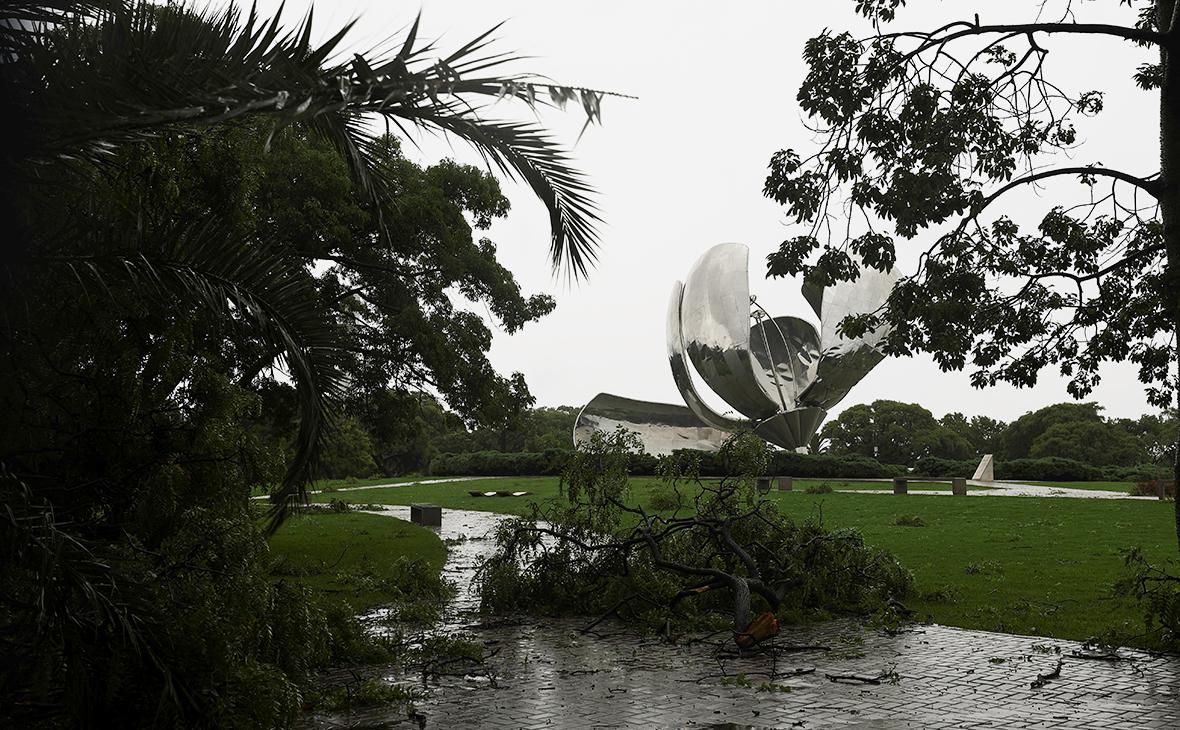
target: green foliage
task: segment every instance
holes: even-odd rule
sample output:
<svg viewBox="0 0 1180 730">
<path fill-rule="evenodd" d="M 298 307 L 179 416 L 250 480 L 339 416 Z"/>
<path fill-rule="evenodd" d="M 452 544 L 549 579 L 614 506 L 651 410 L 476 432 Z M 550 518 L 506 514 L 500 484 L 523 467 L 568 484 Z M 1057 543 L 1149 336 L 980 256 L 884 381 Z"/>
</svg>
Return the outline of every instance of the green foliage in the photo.
<svg viewBox="0 0 1180 730">
<path fill-rule="evenodd" d="M 939 478 L 950 478 L 957 477 L 970 478 L 974 473 L 978 465 L 978 460 L 951 460 L 932 457 L 918 459 L 913 466 L 912 476 L 921 476 Z"/>
<path fill-rule="evenodd" d="M 956 412 L 946 414 L 939 422 L 942 426 L 958 434 L 968 441 L 976 454 L 996 453 L 997 443 L 1000 435 L 1008 425 L 986 416 L 972 416 L 969 421 L 963 414 Z"/>
<path fill-rule="evenodd" d="M 1037 481 L 1093 481 L 1102 479 L 1103 474 L 1099 469 L 1074 460 L 1054 457 L 1039 459 L 1018 459 L 995 463 L 995 475 L 997 479 Z"/>
<path fill-rule="evenodd" d="M 892 524 L 896 526 L 911 527 L 925 527 L 926 525 L 923 519 L 916 515 L 897 515 L 893 521 Z"/>
<path fill-rule="evenodd" d="M 424 59 L 414 29 L 394 53 L 333 61 L 344 33 L 313 47 L 310 20 L 295 32 L 238 9 L 198 10 L 183 2 L 20 3 L 1 35 L 6 118 L 15 134 L 0 162 L 0 204 L 8 229 L 0 269 L 0 488 L 4 496 L 1 631 L 5 637 L 0 725 L 278 727 L 290 724 L 309 671 L 372 646 L 346 608 L 320 604 L 306 587 L 268 575 L 267 545 L 246 497 L 255 486 L 279 483 L 277 519 L 314 474 L 318 454 L 331 473 L 372 473 L 382 431 L 356 402 L 389 389 L 414 390 L 427 379 L 465 419 L 495 423 L 532 402 L 521 378 L 497 375 L 485 358 L 491 333 L 479 315 L 455 308 L 452 293 L 484 306 L 510 332 L 552 310 L 549 296 L 524 296 L 488 241 L 473 234 L 507 212 L 507 201 L 488 172 L 447 162 L 426 169 L 407 161 L 393 137 L 372 139 L 358 115 L 366 113 L 460 135 L 508 174 L 519 174 L 550 210 L 552 261 L 581 276 L 593 259 L 595 217 L 587 184 L 537 126 L 480 120 L 473 99 L 535 92 L 527 77 L 495 78 L 505 56 L 488 54 L 483 36 L 439 64 Z M 551 87 L 597 107 L 601 93 Z M 293 383 L 289 388 L 264 378 L 278 366 Z M 342 402 L 355 412 L 355 422 L 337 415 Z"/>
<path fill-rule="evenodd" d="M 527 517 L 503 524 L 497 537 L 498 552 L 486 565 L 481 580 L 483 610 L 494 612 L 523 611 L 545 614 L 616 614 L 655 627 L 669 620 L 685 626 L 717 626 L 725 613 L 733 614 L 735 626 L 743 626 L 751 608 L 742 604 L 750 595 L 791 617 L 830 612 L 869 612 L 909 592 L 911 578 L 888 553 L 867 546 L 856 531 L 828 531 L 815 519 L 793 521 L 756 493 L 755 476 L 766 469 L 767 446 L 754 435 L 740 435 L 727 442 L 719 457 L 736 473 L 717 482 L 700 480 L 693 474 L 698 463 L 694 454 L 680 453 L 665 462 L 666 483 L 653 496 L 677 511 L 673 517 L 658 517 L 630 504 L 626 453 L 634 445 L 622 431 L 609 436 L 600 435 L 566 473 L 565 501 L 535 507 Z M 745 600 L 722 579 L 708 591 L 685 591 L 686 586 L 711 581 L 709 569 L 750 581 Z M 745 564 L 719 535 L 724 534 L 737 545 L 758 546 Z M 768 584 L 781 593 L 764 592 Z M 691 571 L 707 569 L 703 577 Z"/>
<path fill-rule="evenodd" d="M 1176 573 L 1176 565 L 1174 561 L 1162 566 L 1153 564 L 1147 560 L 1139 548 L 1124 550 L 1125 574 L 1113 585 L 1114 594 L 1129 596 L 1136 600 L 1143 611 L 1147 645 L 1160 650 L 1174 652 L 1180 651 L 1180 577 Z"/>
<path fill-rule="evenodd" d="M 842 412 L 838 418 L 825 425 L 820 434 L 829 442 L 829 452 L 836 454 L 855 454 L 888 463 L 912 464 L 919 459 L 933 457 L 952 459 L 966 458 L 974 452 L 970 441 L 959 433 L 939 423 L 929 411 L 916 404 L 906 404 L 893 401 L 879 400 L 869 405 L 863 404 L 854 405 Z"/>
</svg>

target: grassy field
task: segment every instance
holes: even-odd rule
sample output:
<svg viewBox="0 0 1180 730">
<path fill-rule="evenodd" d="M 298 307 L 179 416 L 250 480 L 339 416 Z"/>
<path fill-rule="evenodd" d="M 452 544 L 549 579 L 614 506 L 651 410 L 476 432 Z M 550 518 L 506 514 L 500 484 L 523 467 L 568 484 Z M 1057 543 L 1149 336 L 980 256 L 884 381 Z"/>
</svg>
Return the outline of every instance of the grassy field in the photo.
<svg viewBox="0 0 1180 730">
<path fill-rule="evenodd" d="M 438 575 L 446 558 L 446 548 L 438 536 L 430 530 L 387 516 L 359 513 L 308 512 L 294 515 L 269 540 L 271 551 L 276 561 L 275 574 L 287 580 L 297 580 L 323 594 L 348 600 L 354 610 L 360 611 L 401 597 L 406 579 L 422 572 Z M 424 565 L 416 567 L 409 565 L 415 561 L 422 561 Z"/>
<path fill-rule="evenodd" d="M 819 516 L 830 528 L 857 527 L 869 543 L 891 550 L 914 575 L 918 596 L 909 603 L 921 616 L 946 625 L 1083 640 L 1113 627 L 1135 634 L 1141 631 L 1141 615 L 1135 607 L 1111 596 L 1110 586 L 1122 573 L 1121 549 L 1139 545 L 1150 560 L 1161 562 L 1175 557 L 1173 504 L 1148 501 L 1019 497 L 910 499 L 904 496 L 848 493 L 808 494 L 802 490 L 809 480 L 796 480 L 793 493 L 771 491 L 770 498 L 795 517 Z M 346 501 L 397 504 L 432 502 L 446 507 L 524 514 L 530 502 L 555 498 L 557 491 L 556 478 L 504 478 L 444 484 L 395 487 L 317 496 L 322 502 L 335 497 Z M 647 505 L 659 481 L 640 478 L 632 481 L 631 502 Z M 532 491 L 534 495 L 521 497 L 470 497 L 468 490 Z M 893 524 L 898 515 L 920 516 L 925 527 L 901 527 Z"/>
<path fill-rule="evenodd" d="M 393 484 L 432 479 L 432 477 L 414 476 L 404 476 L 400 477 L 384 477 L 362 478 L 351 477 L 342 479 L 321 480 L 314 482 L 311 488 L 312 491 L 335 491 L 339 489 L 385 484 Z M 268 495 L 272 491 L 272 486 L 256 486 L 251 489 L 250 496 L 255 497 Z"/>
</svg>

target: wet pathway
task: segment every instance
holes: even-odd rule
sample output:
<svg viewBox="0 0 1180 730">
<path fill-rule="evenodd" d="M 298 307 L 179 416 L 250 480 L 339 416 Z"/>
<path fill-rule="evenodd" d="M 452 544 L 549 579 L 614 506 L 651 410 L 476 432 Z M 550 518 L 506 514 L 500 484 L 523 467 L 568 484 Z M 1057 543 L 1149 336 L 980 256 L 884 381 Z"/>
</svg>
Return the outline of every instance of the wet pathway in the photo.
<svg viewBox="0 0 1180 730">
<path fill-rule="evenodd" d="M 1093 499 L 1121 499 L 1158 501 L 1158 497 L 1132 495 L 1123 491 L 1054 487 L 1003 481 L 987 481 L 967 480 L 968 487 L 977 487 L 978 489 L 968 491 L 966 496 L 1025 496 Z M 892 488 L 887 489 L 838 489 L 833 491 L 844 493 L 880 494 L 893 494 Z M 951 486 L 948 481 L 945 490 L 911 490 L 906 494 L 921 495 L 937 495 L 952 496 Z M 888 482 L 892 480 L 862 480 Z M 926 482 L 930 480 L 914 480 Z"/>
<path fill-rule="evenodd" d="M 461 627 L 495 653 L 479 674 L 440 678 L 414 720 L 379 710 L 344 716 L 304 718 L 306 728 L 729 728 L 1065 728 L 1113 730 L 1180 727 L 1180 657 L 1121 650 L 1112 655 L 1094 654 L 1075 642 L 919 625 L 902 633 L 891 633 L 847 620 L 787 629 L 760 651 L 742 657 L 730 650 L 725 638 L 673 645 L 657 637 L 640 637 L 611 626 L 598 636 L 583 635 L 574 621 L 479 622 L 477 597 L 469 586 L 472 572 L 492 543 L 488 536 L 503 515 L 445 509 L 440 536 L 453 542 L 445 573 L 461 590 L 445 621 L 452 627 Z M 407 518 L 408 508 L 391 507 L 382 513 Z"/>
</svg>

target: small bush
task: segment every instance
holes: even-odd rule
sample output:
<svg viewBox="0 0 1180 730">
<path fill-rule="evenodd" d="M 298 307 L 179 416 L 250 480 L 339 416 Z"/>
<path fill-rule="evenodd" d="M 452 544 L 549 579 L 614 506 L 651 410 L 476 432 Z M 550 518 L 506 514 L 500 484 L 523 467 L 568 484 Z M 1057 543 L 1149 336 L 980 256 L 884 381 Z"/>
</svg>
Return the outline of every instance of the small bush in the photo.
<svg viewBox="0 0 1180 730">
<path fill-rule="evenodd" d="M 1175 498 L 1176 494 L 1175 482 L 1171 480 L 1157 479 L 1138 482 L 1131 488 L 1131 494 L 1138 496 L 1149 496 L 1154 497 L 1158 496 L 1160 486 L 1163 486 L 1165 496 L 1169 498 Z"/>
<path fill-rule="evenodd" d="M 897 515 L 892 524 L 896 526 L 915 527 L 925 527 L 924 521 L 918 515 Z"/>
<path fill-rule="evenodd" d="M 918 599 L 933 603 L 938 603 L 955 604 L 961 601 L 962 597 L 962 588 L 952 585 L 941 585 L 929 590 L 921 592 Z"/>
<path fill-rule="evenodd" d="M 336 513 L 342 513 L 352 511 L 352 506 L 344 500 L 334 498 L 329 501 L 328 506 L 329 511 Z"/>
<path fill-rule="evenodd" d="M 803 490 L 808 494 L 823 494 L 832 493 L 833 491 L 832 487 L 826 483 L 819 483 L 821 484 L 810 485 Z"/>
<path fill-rule="evenodd" d="M 671 488 L 656 490 L 649 499 L 649 507 L 655 511 L 675 511 L 683 506 L 683 501 L 680 495 Z"/>
<path fill-rule="evenodd" d="M 954 460 L 935 457 L 924 457 L 915 462 L 911 475 L 912 477 L 949 478 L 957 477 L 970 478 L 978 467 L 978 460 Z"/>
</svg>

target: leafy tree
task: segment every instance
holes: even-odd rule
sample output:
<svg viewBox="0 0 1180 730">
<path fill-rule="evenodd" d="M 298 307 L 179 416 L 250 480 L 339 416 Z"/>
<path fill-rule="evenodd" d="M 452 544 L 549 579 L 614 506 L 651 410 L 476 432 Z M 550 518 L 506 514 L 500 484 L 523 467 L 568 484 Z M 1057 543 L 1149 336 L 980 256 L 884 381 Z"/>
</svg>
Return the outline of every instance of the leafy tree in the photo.
<svg viewBox="0 0 1180 730">
<path fill-rule="evenodd" d="M 859 404 L 846 409 L 839 417 L 825 426 L 821 432 L 822 438 L 829 441 L 829 450 L 833 453 L 852 453 L 874 458 L 885 463 L 911 465 L 919 459 L 927 457 L 961 459 L 972 455 L 972 446 L 966 438 L 939 423 L 928 410 L 916 404 L 908 404 L 879 399 L 870 405 Z"/>
<path fill-rule="evenodd" d="M 1140 447 L 1151 462 L 1162 464 L 1171 464 L 1176 458 L 1176 443 L 1172 436 L 1180 426 L 1175 410 L 1158 414 L 1145 414 L 1136 420 L 1122 419 L 1118 421 L 1119 426 L 1135 437 L 1139 441 Z"/>
<path fill-rule="evenodd" d="M 1056 457 L 1068 458 L 1099 466 L 1111 465 L 1130 466 L 1148 461 L 1138 441 L 1124 430 L 1113 424 L 1103 421 L 1073 421 L 1054 424 L 1036 439 L 1028 452 L 1031 458 Z"/>
<path fill-rule="evenodd" d="M 961 413 L 953 412 L 945 415 L 940 421 L 943 426 L 965 438 L 971 445 L 977 455 L 994 453 L 1000 433 L 1005 429 L 1007 424 L 986 416 L 974 416 L 969 420 Z"/>
<path fill-rule="evenodd" d="M 873 23 L 867 39 L 828 30 L 808 42 L 803 55 L 809 69 L 797 97 L 823 140 L 818 150 L 804 156 L 787 149 L 773 155 L 764 191 L 804 227 L 768 259 L 772 276 L 801 274 L 819 282 L 855 279 L 862 265 L 884 270 L 895 263 L 897 240 L 922 239 L 919 271 L 899 282 L 882 311 L 844 321 L 851 334 L 883 321 L 895 324 L 886 349 L 895 355 L 929 351 L 944 370 L 972 369 L 972 383 L 981 388 L 1001 381 L 1031 387 L 1043 367 L 1054 366 L 1070 378 L 1068 392 L 1079 399 L 1092 391 L 1102 362 L 1133 361 L 1153 403 L 1163 408 L 1177 405 L 1180 308 L 1180 57 L 1175 58 L 1177 1 L 1141 0 L 1120 3 L 1127 15 L 1124 24 L 1084 23 L 1085 6 L 1070 3 L 1061 21 L 985 22 L 977 16 L 926 31 L 889 31 L 903 0 L 857 0 L 856 9 Z M 1134 172 L 1085 161 L 1075 122 L 1103 111 L 1102 91 L 1066 89 L 1047 75 L 1044 61 L 1056 37 L 1073 35 L 1092 39 L 1097 54 L 1104 44 L 1133 43 L 1145 49 L 1145 64 L 1126 71 L 1130 81 L 1160 97 L 1160 169 Z M 1024 226 L 1002 212 L 1001 204 L 1043 186 L 1072 183 L 1083 188 L 1077 203 L 1051 204 L 1035 227 Z M 1156 138 L 1157 124 L 1146 119 L 1138 139 Z M 1177 501 L 1177 540 L 1180 545 L 1180 505 Z M 831 219 L 847 214 L 847 225 Z"/>
<path fill-rule="evenodd" d="M 310 17 L 293 33 L 252 13 L 243 19 L 236 8 L 198 12 L 181 3 L 163 6 L 128 0 L 95 2 L 6 3 L 0 50 L 14 61 L 1 68 L 8 122 L 16 132 L 0 162 L 5 219 L 17 221 L 3 264 L 12 292 L 31 292 L 30 267 L 56 275 L 55 287 L 127 285 L 156 290 L 163 301 L 196 301 L 223 321 L 250 327 L 261 347 L 282 356 L 297 386 L 301 416 L 298 443 L 285 478 L 281 504 L 297 493 L 308 477 L 333 404 L 345 389 L 339 361 L 344 350 L 297 258 L 262 241 L 240 238 L 232 220 L 189 220 L 179 229 L 153 225 L 138 231 L 135 241 L 113 234 L 103 247 L 80 247 L 67 218 L 54 222 L 52 235 L 44 236 L 45 220 L 20 208 L 27 188 L 40 187 L 42 195 L 89 184 L 91 176 L 108 172 L 111 148 L 155 138 L 165 131 L 182 133 L 238 119 L 268 119 L 276 131 L 296 123 L 318 140 L 332 145 L 348 164 L 354 184 L 373 207 L 382 241 L 395 234 L 382 224 L 380 209 L 400 191 L 387 173 L 388 147 L 368 137 L 363 115 L 453 133 L 472 143 L 502 172 L 524 179 L 551 211 L 551 259 L 577 276 L 585 274 L 594 257 L 594 210 L 584 178 L 569 167 L 567 157 L 536 125 L 486 120 L 478 100 L 511 96 L 534 103 L 541 91 L 560 105 L 570 98 L 581 100 L 590 120 L 596 119 L 602 93 L 538 83 L 531 77 L 494 75 L 511 56 L 489 53 L 487 33 L 435 63 L 428 58 L 434 47 L 418 43 L 416 22 L 397 51 L 383 55 L 354 55 L 350 62 L 333 62 L 348 27 L 320 46 L 311 45 Z"/>
<path fill-rule="evenodd" d="M 1000 435 L 997 454 L 999 460 L 1009 460 L 1029 457 L 1035 442 L 1051 428 L 1057 425 L 1077 423 L 1102 424 L 1100 412 L 1103 408 L 1096 403 L 1070 403 L 1066 402 L 1047 406 L 1032 412 L 1027 413 L 1012 422 Z"/>
</svg>

